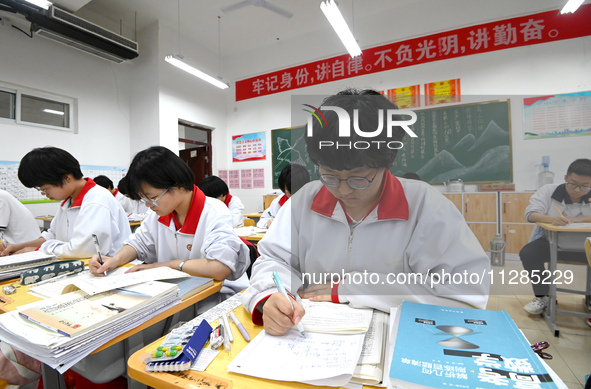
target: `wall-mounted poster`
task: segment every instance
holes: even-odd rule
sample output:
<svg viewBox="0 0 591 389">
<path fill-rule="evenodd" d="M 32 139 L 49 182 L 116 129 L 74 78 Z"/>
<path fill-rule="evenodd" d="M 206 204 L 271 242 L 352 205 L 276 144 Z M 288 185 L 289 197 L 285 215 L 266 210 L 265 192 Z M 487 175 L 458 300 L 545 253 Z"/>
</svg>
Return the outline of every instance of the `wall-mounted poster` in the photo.
<svg viewBox="0 0 591 389">
<path fill-rule="evenodd" d="M 266 160 L 266 147 L 265 132 L 255 133 L 232 136 L 232 150 L 233 162 L 260 160 Z"/>
<path fill-rule="evenodd" d="M 397 105 L 399 109 L 407 109 L 420 107 L 420 85 L 411 86 L 391 89 L 389 89 L 386 91 L 380 91 L 380 93 L 386 95 L 391 102 Z"/>
<path fill-rule="evenodd" d="M 425 84 L 425 105 L 428 106 L 440 104 L 456 103 L 461 101 L 460 79 L 452 79 L 443 81 L 428 83 Z"/>
<path fill-rule="evenodd" d="M 524 110 L 524 132 L 525 139 L 530 139 L 591 134 L 591 91 L 577 93 L 554 95 L 528 98 L 524 98 L 523 102 Z"/>
</svg>

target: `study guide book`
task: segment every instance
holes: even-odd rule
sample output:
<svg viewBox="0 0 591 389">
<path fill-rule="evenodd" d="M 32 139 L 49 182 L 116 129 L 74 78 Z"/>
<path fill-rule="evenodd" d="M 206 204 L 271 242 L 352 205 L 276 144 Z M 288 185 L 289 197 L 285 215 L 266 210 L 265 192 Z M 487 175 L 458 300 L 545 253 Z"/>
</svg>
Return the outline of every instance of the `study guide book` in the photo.
<svg viewBox="0 0 591 389">
<path fill-rule="evenodd" d="M 456 308 L 414 303 L 404 301 L 401 308 L 398 327 L 390 371 L 392 385 L 407 388 L 557 388 L 550 375 L 525 338 L 506 311 L 495 311 L 464 308 Z"/>
<path fill-rule="evenodd" d="M 351 381 L 360 384 L 376 386 L 386 386 L 383 381 L 388 376 L 384 377 L 384 367 L 388 337 L 388 328 L 389 314 L 378 310 L 373 310 L 373 314 L 370 326 L 365 336 L 361 353 Z"/>
<path fill-rule="evenodd" d="M 88 294 L 81 290 L 54 297 L 40 302 L 33 307 L 19 311 L 20 315 L 28 320 L 48 329 L 70 337 L 80 335 L 117 318 L 118 316 L 131 315 L 143 306 L 150 304 L 159 297 L 169 292 L 173 289 L 178 291 L 177 285 L 156 281 L 151 281 L 145 283 L 92 295 Z"/>
</svg>

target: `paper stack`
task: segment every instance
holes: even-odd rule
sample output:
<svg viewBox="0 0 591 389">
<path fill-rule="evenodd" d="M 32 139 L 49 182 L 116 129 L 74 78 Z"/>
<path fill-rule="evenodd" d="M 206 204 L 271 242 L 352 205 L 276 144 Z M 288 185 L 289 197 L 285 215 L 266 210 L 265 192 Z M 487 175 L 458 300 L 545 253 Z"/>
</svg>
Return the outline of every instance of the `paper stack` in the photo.
<svg viewBox="0 0 591 389">
<path fill-rule="evenodd" d="M 158 281 L 150 281 L 93 295 L 78 291 L 20 307 L 19 311 L 11 312 L 0 315 L 0 340 L 7 343 L 32 357 L 37 359 L 62 373 L 91 353 L 95 349 L 121 334 L 154 317 L 180 302 L 179 291 L 176 285 Z M 35 324 L 33 320 L 41 324 Z"/>
<path fill-rule="evenodd" d="M 28 269 L 50 262 L 54 258 L 54 254 L 45 254 L 39 251 L 33 251 L 20 254 L 16 254 L 0 257 L 0 280 L 10 279 L 19 277 L 21 273 Z"/>
</svg>

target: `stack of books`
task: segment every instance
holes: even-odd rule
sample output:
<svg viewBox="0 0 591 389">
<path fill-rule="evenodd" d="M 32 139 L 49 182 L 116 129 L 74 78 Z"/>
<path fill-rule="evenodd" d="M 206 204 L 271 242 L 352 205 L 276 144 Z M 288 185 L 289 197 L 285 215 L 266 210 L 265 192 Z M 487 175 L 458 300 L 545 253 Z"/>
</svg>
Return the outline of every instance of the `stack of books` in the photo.
<svg viewBox="0 0 591 389">
<path fill-rule="evenodd" d="M 51 262 L 54 257 L 54 254 L 45 254 L 39 251 L 33 251 L 20 254 L 16 254 L 0 257 L 0 280 L 18 278 L 22 272 L 40 265 Z"/>
<path fill-rule="evenodd" d="M 94 294 L 89 294 L 81 290 L 75 291 L 21 307 L 20 311 L 10 312 L 0 316 L 0 340 L 39 360 L 62 373 L 81 360 L 97 348 L 114 338 L 134 328 L 139 324 L 154 317 L 180 302 L 178 287 L 174 284 L 157 281 L 150 281 Z"/>
</svg>

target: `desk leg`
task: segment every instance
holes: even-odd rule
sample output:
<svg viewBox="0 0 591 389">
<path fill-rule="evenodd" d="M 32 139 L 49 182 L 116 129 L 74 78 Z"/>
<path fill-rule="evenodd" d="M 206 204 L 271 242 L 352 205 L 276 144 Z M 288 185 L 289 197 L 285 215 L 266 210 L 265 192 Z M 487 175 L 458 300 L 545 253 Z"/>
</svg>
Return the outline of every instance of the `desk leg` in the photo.
<svg viewBox="0 0 591 389">
<path fill-rule="evenodd" d="M 44 388 L 66 389 L 65 377 L 56 370 L 45 364 L 42 364 L 42 375 Z"/>
<path fill-rule="evenodd" d="M 123 340 L 124 350 L 125 356 L 125 360 L 128 361 L 132 354 L 144 347 L 143 333 L 140 332 L 136 334 Z M 139 382 L 134 380 L 127 376 L 128 388 L 131 389 L 147 389 L 147 386 Z"/>
<path fill-rule="evenodd" d="M 554 282 L 554 276 L 557 265 L 557 245 L 558 233 L 555 231 L 548 231 L 548 238 L 550 245 L 550 254 L 549 269 L 551 276 L 551 283 L 549 287 L 549 297 L 548 306 L 544 314 L 544 318 L 551 331 L 553 331 L 555 337 L 559 337 L 559 330 L 555 323 L 556 321 L 556 285 Z"/>
</svg>

